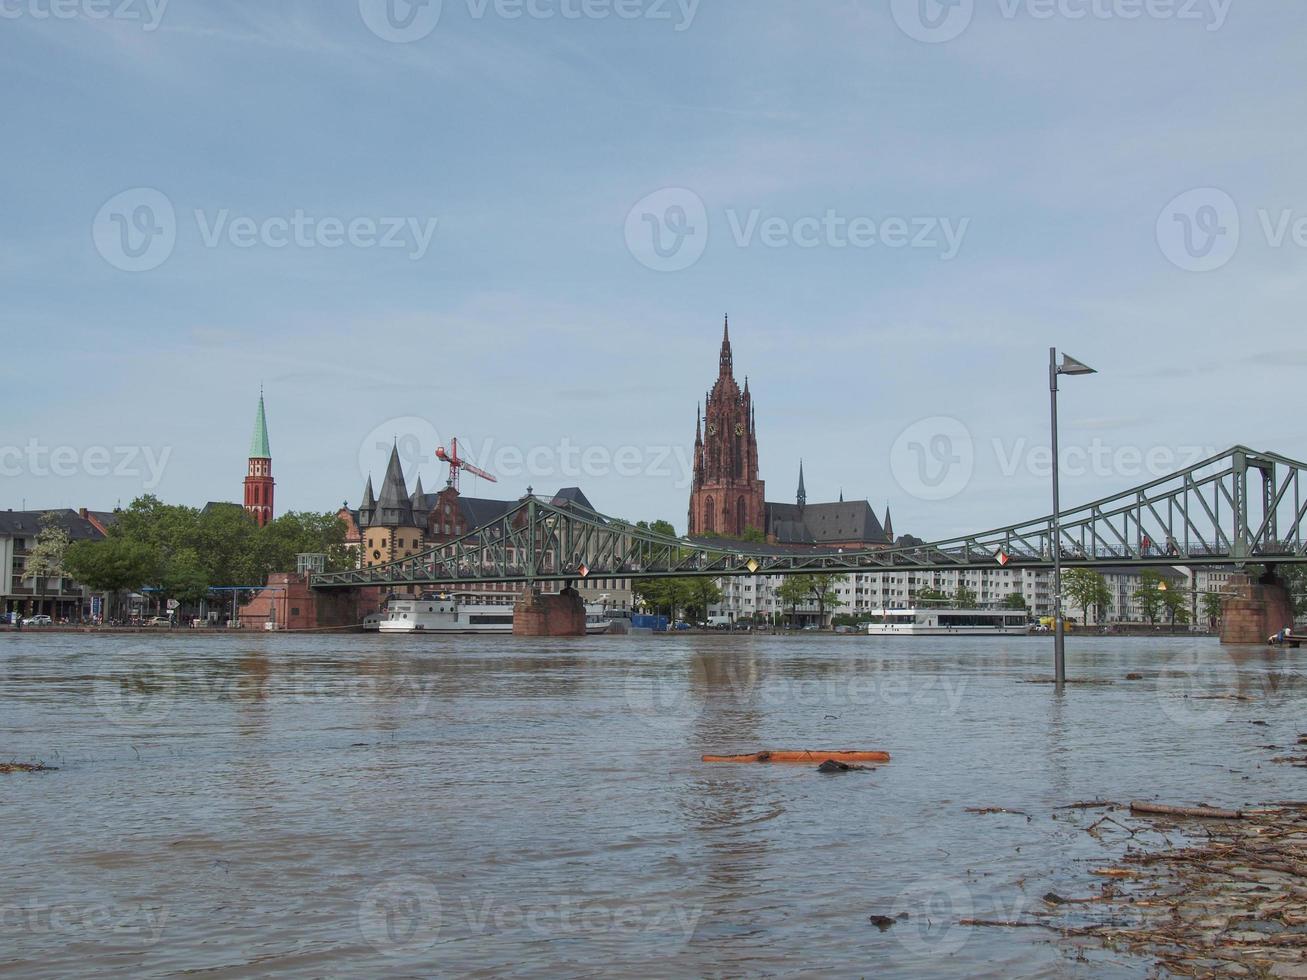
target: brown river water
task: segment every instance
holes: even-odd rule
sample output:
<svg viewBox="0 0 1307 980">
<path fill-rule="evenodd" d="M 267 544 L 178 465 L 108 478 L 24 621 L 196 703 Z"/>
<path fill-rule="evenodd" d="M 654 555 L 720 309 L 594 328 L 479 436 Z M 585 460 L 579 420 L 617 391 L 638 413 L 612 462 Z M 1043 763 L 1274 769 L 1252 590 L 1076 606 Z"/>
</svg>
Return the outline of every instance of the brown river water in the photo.
<svg viewBox="0 0 1307 980">
<path fill-rule="evenodd" d="M 0 976 L 611 976 L 1144 977 L 1152 964 L 1119 952 L 1075 948 L 1044 930 L 965 928 L 959 918 L 1022 918 L 1048 890 L 1085 895 L 1100 883 L 1089 874 L 1125 846 L 1085 834 L 1089 815 L 1056 807 L 1096 798 L 1232 805 L 1307 797 L 1307 772 L 1269 763 L 1307 727 L 1303 652 L 1221 648 L 1213 639 L 1069 639 L 1071 684 L 1061 696 L 1039 679 L 1052 673 L 1049 638 L 956 639 L 729 635 L 552 639 L 343 636 L 96 636 L 0 635 L 0 762 L 42 762 L 58 771 L 0 775 Z M 876 748 L 895 757 L 874 771 L 819 775 L 812 766 L 708 766 L 699 756 L 764 748 Z M 1000 807 L 1026 814 L 968 814 L 967 807 Z M 873 914 L 894 919 L 884 931 L 868 921 Z"/>
</svg>

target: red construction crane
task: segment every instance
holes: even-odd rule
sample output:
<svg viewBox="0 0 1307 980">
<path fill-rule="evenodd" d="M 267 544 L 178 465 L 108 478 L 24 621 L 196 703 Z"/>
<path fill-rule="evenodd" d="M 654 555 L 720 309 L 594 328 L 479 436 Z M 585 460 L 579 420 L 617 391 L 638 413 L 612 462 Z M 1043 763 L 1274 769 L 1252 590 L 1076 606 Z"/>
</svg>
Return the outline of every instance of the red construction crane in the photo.
<svg viewBox="0 0 1307 980">
<path fill-rule="evenodd" d="M 457 492 L 459 488 L 459 479 L 460 471 L 465 470 L 473 475 L 487 480 L 491 482 L 498 482 L 496 477 L 472 464 L 458 455 L 458 442 L 455 437 L 451 442 L 451 447 L 448 451 L 443 447 L 437 447 L 435 454 L 438 459 L 449 464 L 450 469 L 447 485 Z"/>
</svg>

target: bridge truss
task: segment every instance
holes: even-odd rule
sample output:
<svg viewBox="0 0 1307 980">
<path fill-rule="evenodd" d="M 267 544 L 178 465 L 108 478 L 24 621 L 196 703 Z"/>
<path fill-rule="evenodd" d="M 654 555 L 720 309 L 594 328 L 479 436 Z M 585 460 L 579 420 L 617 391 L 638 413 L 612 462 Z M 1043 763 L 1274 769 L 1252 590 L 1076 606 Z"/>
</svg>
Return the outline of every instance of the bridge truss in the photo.
<svg viewBox="0 0 1307 980">
<path fill-rule="evenodd" d="M 664 536 L 571 504 L 558 506 L 530 496 L 500 518 L 461 537 L 400 561 L 361 569 L 313 575 L 311 585 L 320 589 L 421 586 L 440 588 L 496 583 L 566 582 L 588 577 L 605 578 L 709 577 L 914 570 L 1052 567 L 1053 518 L 1049 516 L 977 534 L 936 542 L 871 550 L 818 550 L 715 539 L 682 539 Z M 1307 465 L 1282 456 L 1239 446 L 1186 469 L 1124 492 L 1062 513 L 1059 534 L 1065 566 L 1262 564 L 1307 563 Z"/>
</svg>

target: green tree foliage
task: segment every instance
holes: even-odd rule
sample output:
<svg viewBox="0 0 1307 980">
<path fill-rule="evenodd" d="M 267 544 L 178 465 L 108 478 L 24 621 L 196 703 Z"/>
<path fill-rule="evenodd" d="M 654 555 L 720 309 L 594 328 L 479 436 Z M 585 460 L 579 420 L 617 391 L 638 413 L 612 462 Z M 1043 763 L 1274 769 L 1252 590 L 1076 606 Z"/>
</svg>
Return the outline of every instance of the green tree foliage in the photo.
<svg viewBox="0 0 1307 980">
<path fill-rule="evenodd" d="M 1163 580 L 1159 573 L 1151 569 L 1147 569 L 1141 573 L 1141 585 L 1134 593 L 1134 597 L 1138 602 L 1144 617 L 1150 625 L 1155 624 L 1164 607 L 1163 597 L 1166 591 L 1161 588 Z"/>
<path fill-rule="evenodd" d="M 64 572 L 64 564 L 70 541 L 67 531 L 58 524 L 58 513 L 45 513 L 40 520 L 41 527 L 27 556 L 24 571 L 26 576 L 35 580 L 38 592 L 43 591 L 47 579 L 63 577 Z"/>
<path fill-rule="evenodd" d="M 1024 611 L 1028 611 L 1028 606 L 1023 594 L 1018 592 L 1008 594 L 1003 603 L 1004 608 Z"/>
<path fill-rule="evenodd" d="M 672 618 L 692 600 L 689 579 L 657 578 L 655 579 L 641 579 L 633 582 L 633 590 L 637 603 L 650 609 L 657 614 L 665 614 Z"/>
<path fill-rule="evenodd" d="M 1178 624 L 1183 625 L 1188 623 L 1190 619 L 1189 600 L 1189 593 L 1173 587 L 1161 592 L 1162 607 L 1169 620 L 1170 625 L 1174 629 Z"/>
<path fill-rule="evenodd" d="M 206 598 L 210 582 L 200 557 L 193 549 L 185 549 L 172 556 L 161 578 L 160 587 L 164 594 L 183 603 L 196 604 Z"/>
<path fill-rule="evenodd" d="M 287 513 L 261 529 L 240 505 L 218 505 L 203 512 L 189 507 L 166 504 L 147 494 L 116 514 L 117 518 L 103 541 L 78 543 L 68 548 L 66 559 L 71 575 L 92 589 L 113 593 L 153 589 L 161 602 L 166 597 L 193 604 L 206 596 L 211 586 L 261 586 L 272 572 L 294 572 L 299 553 L 326 553 L 329 571 L 351 567 L 354 561 L 344 543 L 345 526 L 335 514 Z"/>
<path fill-rule="evenodd" d="M 978 607 L 978 597 L 976 593 L 966 586 L 960 584 L 958 589 L 954 596 L 954 600 L 959 608 L 966 609 L 972 609 Z"/>
<path fill-rule="evenodd" d="M 1205 592 L 1201 600 L 1201 607 L 1203 615 L 1211 627 L 1215 628 L 1219 625 L 1223 617 L 1223 607 L 1222 596 L 1215 592 Z"/>
<path fill-rule="evenodd" d="M 65 559 L 66 570 L 79 582 L 97 591 L 115 592 L 130 591 L 158 579 L 159 572 L 156 552 L 146 543 L 111 536 L 102 542 L 80 541 L 70 546 Z"/>
<path fill-rule="evenodd" d="M 688 620 L 699 621 L 706 619 L 709 607 L 720 602 L 723 596 L 715 579 L 705 577 L 686 577 L 680 578 L 640 579 L 633 581 L 632 586 L 637 602 L 659 614 L 664 614 L 674 619 L 682 612 Z M 673 525 L 664 519 L 651 522 L 641 521 L 634 526 L 639 529 L 670 538 L 679 538 Z"/>
<path fill-rule="evenodd" d="M 646 521 L 639 521 L 635 526 L 639 529 L 649 531 L 653 533 L 673 538 L 678 537 L 674 527 L 670 522 L 663 520 L 657 520 L 651 523 Z"/>
<path fill-rule="evenodd" d="M 686 584 L 689 597 L 685 604 L 686 618 L 696 622 L 706 621 L 709 607 L 721 602 L 723 594 L 715 579 L 704 577 L 697 577 L 683 580 Z"/>
<path fill-rule="evenodd" d="M 798 606 L 815 604 L 818 608 L 819 619 L 824 623 L 827 608 L 835 608 L 844 604 L 835 591 L 834 586 L 845 580 L 846 576 L 835 574 L 810 574 L 808 575 L 792 575 L 785 578 L 777 590 L 777 596 L 793 615 Z"/>
<path fill-rule="evenodd" d="M 1086 568 L 1073 568 L 1064 573 L 1063 588 L 1065 596 L 1072 604 L 1080 607 L 1082 612 L 1082 623 L 1089 623 L 1089 610 L 1093 608 L 1099 612 L 1099 619 L 1111 600 L 1111 592 L 1103 576 L 1094 570 Z"/>
<path fill-rule="evenodd" d="M 121 596 L 146 584 L 158 581 L 160 577 L 159 557 L 155 549 L 146 543 L 119 537 L 110 537 L 102 541 L 80 541 L 69 546 L 65 561 L 65 568 L 77 581 L 94 590 L 110 594 L 111 616 L 115 607 L 121 607 Z"/>
<path fill-rule="evenodd" d="M 304 553 L 321 553 L 327 555 L 327 571 L 348 569 L 354 565 L 353 555 L 345 543 L 346 526 L 335 514 L 319 514 L 307 512 L 289 512 L 271 522 L 256 535 L 258 568 L 267 572 L 294 570 L 297 556 Z"/>
<path fill-rule="evenodd" d="M 1296 616 L 1307 616 L 1307 567 L 1296 565 L 1285 565 L 1277 567 L 1276 574 L 1286 586 Z"/>
</svg>

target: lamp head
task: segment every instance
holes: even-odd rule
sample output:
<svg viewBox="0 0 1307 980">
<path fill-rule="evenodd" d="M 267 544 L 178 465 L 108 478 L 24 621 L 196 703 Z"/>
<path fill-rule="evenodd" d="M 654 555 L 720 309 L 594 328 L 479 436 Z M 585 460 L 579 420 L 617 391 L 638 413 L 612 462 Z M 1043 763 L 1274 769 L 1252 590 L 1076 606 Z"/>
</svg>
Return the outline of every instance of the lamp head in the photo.
<svg viewBox="0 0 1307 980">
<path fill-rule="evenodd" d="M 1071 356 L 1064 353 L 1062 359 L 1062 363 L 1057 369 L 1057 374 L 1062 375 L 1084 375 L 1097 374 L 1096 370 L 1089 367 Z"/>
</svg>

